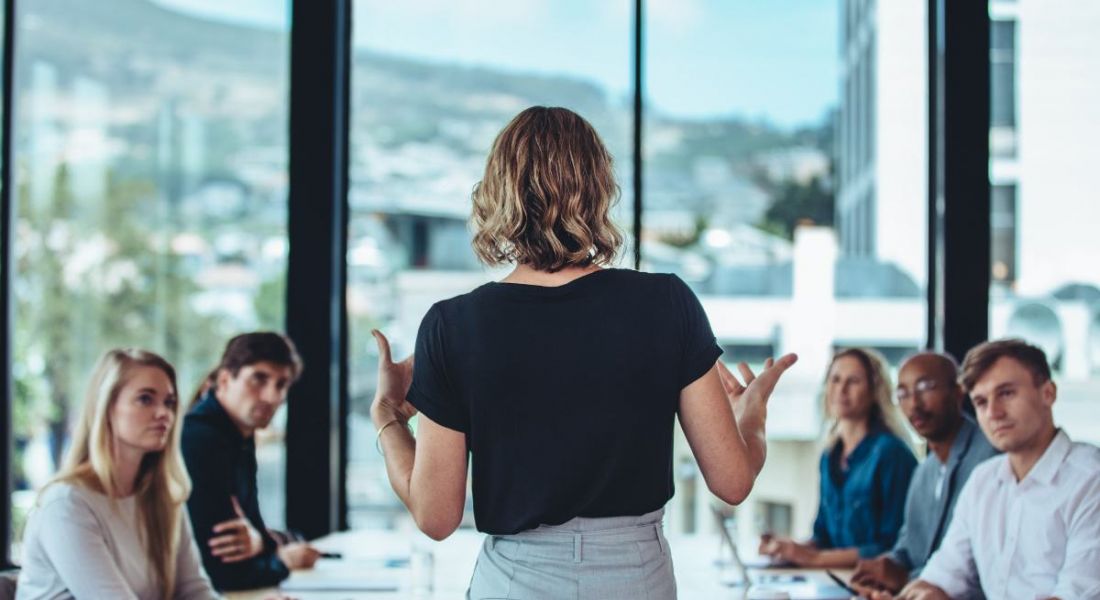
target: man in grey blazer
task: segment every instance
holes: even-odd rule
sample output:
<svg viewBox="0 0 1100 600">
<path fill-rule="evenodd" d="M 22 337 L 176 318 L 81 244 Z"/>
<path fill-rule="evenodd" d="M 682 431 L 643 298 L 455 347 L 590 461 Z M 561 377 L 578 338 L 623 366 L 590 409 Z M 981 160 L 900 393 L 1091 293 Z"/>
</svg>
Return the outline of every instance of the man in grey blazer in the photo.
<svg viewBox="0 0 1100 600">
<path fill-rule="evenodd" d="M 965 395 L 957 380 L 957 364 L 950 356 L 929 352 L 913 355 L 904 362 L 899 372 L 896 396 L 899 406 L 917 433 L 927 441 L 928 456 L 914 472 L 907 495 L 904 522 L 895 546 L 890 552 L 876 558 L 859 561 L 851 582 L 862 593 L 884 590 L 896 593 L 912 578 L 917 577 L 928 559 L 939 546 L 950 522 L 958 495 L 974 467 L 997 453 L 972 418 L 961 410 Z"/>
</svg>

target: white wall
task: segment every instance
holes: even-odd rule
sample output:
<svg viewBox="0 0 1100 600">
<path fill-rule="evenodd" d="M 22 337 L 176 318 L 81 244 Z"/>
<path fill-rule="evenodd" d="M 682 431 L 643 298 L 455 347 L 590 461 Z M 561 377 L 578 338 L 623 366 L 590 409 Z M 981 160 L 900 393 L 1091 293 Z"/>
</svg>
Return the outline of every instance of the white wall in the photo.
<svg viewBox="0 0 1100 600">
<path fill-rule="evenodd" d="M 1024 0 L 1020 1 L 1017 39 L 1019 174 L 1018 200 L 1019 246 L 1018 293 L 1025 295 L 1045 294 L 1066 281 L 1085 281 L 1100 285 L 1100 238 L 1095 231 L 1100 222 L 1100 193 L 1097 188 L 1097 144 L 1100 140 L 1100 75 L 1100 3 L 1093 0 Z"/>
<path fill-rule="evenodd" d="M 878 255 L 880 259 L 898 264 L 923 288 L 927 278 L 927 84 L 926 3 L 922 0 L 891 0 L 876 2 L 877 20 L 875 41 L 877 55 L 875 96 L 876 100 L 875 163 L 875 179 L 877 202 L 876 222 Z"/>
</svg>

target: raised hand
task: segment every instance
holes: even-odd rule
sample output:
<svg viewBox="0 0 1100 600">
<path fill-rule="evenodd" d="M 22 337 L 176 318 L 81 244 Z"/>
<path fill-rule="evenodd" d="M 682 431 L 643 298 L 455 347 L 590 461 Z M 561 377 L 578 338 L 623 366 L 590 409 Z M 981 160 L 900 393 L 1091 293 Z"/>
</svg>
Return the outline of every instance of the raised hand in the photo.
<svg viewBox="0 0 1100 600">
<path fill-rule="evenodd" d="M 223 563 L 233 563 L 247 560 L 259 554 L 263 549 L 263 538 L 247 518 L 236 497 L 231 495 L 231 501 L 236 517 L 232 519 L 216 524 L 213 528 L 213 532 L 217 535 L 208 541 L 213 555 L 221 558 Z"/>
<path fill-rule="evenodd" d="M 738 363 L 738 369 L 744 381 L 743 385 L 720 360 L 717 364 L 720 378 L 736 418 L 739 423 L 747 412 L 759 412 L 762 417 L 766 412 L 766 404 L 783 373 L 797 361 L 797 355 L 788 353 L 775 362 L 770 357 L 765 363 L 764 368 L 757 376 L 745 362 Z"/>
<path fill-rule="evenodd" d="M 394 420 L 406 422 L 417 413 L 416 408 L 407 402 L 406 398 L 412 379 L 414 360 L 412 355 L 396 364 L 392 359 L 390 346 L 387 338 L 379 330 L 372 330 L 372 334 L 375 338 L 379 349 L 378 379 L 376 393 L 371 409 L 371 415 L 376 427 L 381 427 Z"/>
</svg>

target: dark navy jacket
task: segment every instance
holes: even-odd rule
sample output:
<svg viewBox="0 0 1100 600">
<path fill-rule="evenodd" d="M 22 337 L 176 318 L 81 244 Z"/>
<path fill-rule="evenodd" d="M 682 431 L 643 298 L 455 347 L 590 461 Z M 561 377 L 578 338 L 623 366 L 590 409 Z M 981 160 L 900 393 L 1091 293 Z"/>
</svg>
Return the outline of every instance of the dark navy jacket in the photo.
<svg viewBox="0 0 1100 600">
<path fill-rule="evenodd" d="M 289 575 L 289 570 L 276 554 L 277 544 L 267 531 L 258 506 L 256 449 L 253 439 L 242 436 L 212 392 L 208 391 L 185 418 L 182 433 L 182 452 L 193 486 L 187 503 L 196 542 L 201 553 L 203 565 L 214 586 L 220 590 L 239 590 L 275 586 Z M 247 561 L 227 564 L 212 555 L 209 543 L 214 525 L 236 517 L 230 496 L 236 496 L 247 518 L 264 538 L 264 551 Z"/>
<path fill-rule="evenodd" d="M 842 471 L 840 464 L 842 446 L 839 442 L 822 454 L 820 465 L 820 504 L 814 527 L 814 542 L 818 548 L 857 548 L 861 558 L 873 557 L 892 549 L 896 541 L 903 522 L 906 497 L 910 479 L 917 463 L 909 447 L 901 440 L 885 429 L 874 427 L 848 456 L 848 470 Z"/>
</svg>

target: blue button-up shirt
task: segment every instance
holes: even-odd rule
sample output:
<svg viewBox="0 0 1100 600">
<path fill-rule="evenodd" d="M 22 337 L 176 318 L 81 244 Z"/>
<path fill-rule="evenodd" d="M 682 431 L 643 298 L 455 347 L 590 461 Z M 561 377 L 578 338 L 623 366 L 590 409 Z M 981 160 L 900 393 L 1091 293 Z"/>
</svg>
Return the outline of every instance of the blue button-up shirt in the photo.
<svg viewBox="0 0 1100 600">
<path fill-rule="evenodd" d="M 913 454 L 906 444 L 887 430 L 873 428 L 848 456 L 846 470 L 842 469 L 840 463 L 842 445 L 839 441 L 822 455 L 820 463 L 820 504 L 814 527 L 813 541 L 818 548 L 857 548 L 861 557 L 873 557 L 891 549 L 896 542 L 903 520 L 906 496 L 910 479 L 917 463 Z"/>
</svg>

